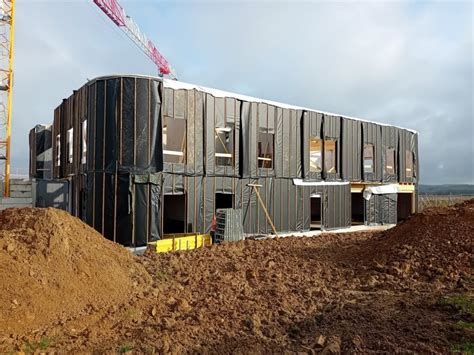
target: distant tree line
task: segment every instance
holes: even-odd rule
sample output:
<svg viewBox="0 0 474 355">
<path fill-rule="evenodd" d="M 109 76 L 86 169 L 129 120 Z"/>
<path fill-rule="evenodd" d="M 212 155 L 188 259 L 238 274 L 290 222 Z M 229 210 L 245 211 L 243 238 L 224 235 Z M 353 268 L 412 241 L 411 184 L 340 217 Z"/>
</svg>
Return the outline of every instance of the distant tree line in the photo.
<svg viewBox="0 0 474 355">
<path fill-rule="evenodd" d="M 474 195 L 474 185 L 470 184 L 445 184 L 441 185 L 419 185 L 419 193 L 423 194 L 432 195 Z"/>
</svg>

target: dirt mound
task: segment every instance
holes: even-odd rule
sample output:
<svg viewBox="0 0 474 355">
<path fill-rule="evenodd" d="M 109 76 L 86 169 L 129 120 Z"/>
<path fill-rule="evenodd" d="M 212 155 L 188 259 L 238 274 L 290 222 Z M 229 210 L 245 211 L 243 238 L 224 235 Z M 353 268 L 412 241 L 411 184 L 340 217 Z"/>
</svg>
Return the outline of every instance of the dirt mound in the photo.
<svg viewBox="0 0 474 355">
<path fill-rule="evenodd" d="M 62 211 L 50 208 L 44 209 L 26 208 L 22 209 L 8 209 L 0 213 L 0 337 L 7 337 L 12 334 L 16 337 L 33 332 L 37 332 L 53 323 L 60 324 L 79 316 L 106 307 L 118 305 L 133 293 L 135 289 L 147 281 L 147 275 L 144 270 L 127 250 L 107 240 L 94 230 L 79 220 Z"/>
<path fill-rule="evenodd" d="M 58 300 L 69 298 L 67 291 L 55 289 L 54 281 L 47 290 L 39 284 L 35 290 L 15 279 L 18 295 L 8 290 L 9 297 L 0 299 L 0 306 L 11 312 L 21 306 L 21 294 L 27 294 L 32 306 L 38 298 L 60 320 L 29 336 L 12 341 L 0 338 L 0 352 L 34 349 L 62 352 L 126 352 L 132 349 L 137 353 L 325 353 L 446 353 L 472 335 L 472 314 L 463 319 L 439 304 L 444 296 L 459 295 L 456 302 L 464 307 L 471 307 L 474 275 L 472 266 L 473 211 L 474 201 L 447 208 L 429 210 L 384 233 L 371 232 L 327 234 L 312 238 L 280 238 L 224 244 L 194 251 L 163 254 L 148 253 L 137 259 L 150 275 L 150 284 L 134 296 L 126 298 L 120 306 L 106 307 L 113 302 L 105 299 L 105 307 L 87 308 L 72 319 L 63 316 L 61 312 L 67 312 Z M 51 242 L 46 238 L 59 227 L 66 227 L 52 215 L 52 223 L 60 223 L 50 229 L 46 225 L 37 247 L 29 246 L 37 232 L 24 232 L 32 228 L 10 219 L 13 229 L 19 231 L 13 239 L 18 245 L 12 248 L 1 237 L 0 270 L 11 270 L 3 260 L 22 248 L 21 254 L 43 260 L 52 248 L 41 245 L 55 245 L 54 250 L 73 250 L 71 239 L 66 249 L 60 236 Z M 82 266 L 109 267 L 115 262 L 122 275 L 127 275 L 120 265 L 138 268 L 122 250 L 101 238 L 94 237 L 87 250 L 77 245 L 77 252 L 95 255 Z M 121 297 L 117 284 L 124 284 L 113 271 L 107 271 L 107 280 L 87 279 L 87 298 L 102 295 Z M 38 295 L 37 289 L 55 294 L 55 308 Z M 38 261 L 24 264 L 14 259 L 15 268 L 21 267 L 25 275 Z M 78 221 L 67 217 L 78 224 L 67 228 L 84 231 L 89 230 Z M 63 251 L 57 256 L 68 261 L 72 254 Z M 88 249 L 95 245 L 104 245 L 102 252 Z M 78 271 L 72 271 L 75 278 L 80 279 Z M 18 312 L 14 322 L 22 322 Z M 87 233 L 70 231 L 70 235 Z M 8 279 L 2 277 L 2 283 L 8 284 Z M 5 319 L 0 317 L 0 330 Z M 34 227 L 34 215 L 30 222 Z"/>
<path fill-rule="evenodd" d="M 383 275 L 389 275 L 393 277 L 381 277 L 388 281 L 392 281 L 402 287 L 406 287 L 406 281 L 426 281 L 436 283 L 438 287 L 445 287 L 449 284 L 454 284 L 462 281 L 462 277 L 473 270 L 474 263 L 473 244 L 474 238 L 474 199 L 449 207 L 441 207 L 431 208 L 412 216 L 402 223 L 371 238 L 367 243 L 342 252 L 337 258 L 340 262 L 349 262 L 363 266 L 372 276 Z M 372 280 L 377 284 L 377 278 Z"/>
</svg>

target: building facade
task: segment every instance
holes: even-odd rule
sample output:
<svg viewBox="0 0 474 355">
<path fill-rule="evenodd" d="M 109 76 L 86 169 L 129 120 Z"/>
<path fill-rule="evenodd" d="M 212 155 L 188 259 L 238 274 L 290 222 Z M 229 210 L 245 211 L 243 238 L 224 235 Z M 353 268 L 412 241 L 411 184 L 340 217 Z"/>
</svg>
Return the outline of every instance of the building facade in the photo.
<svg viewBox="0 0 474 355">
<path fill-rule="evenodd" d="M 210 233 L 217 208 L 242 208 L 244 232 L 250 234 L 270 234 L 272 229 L 252 184 L 257 185 L 264 205 L 278 232 L 289 232 L 345 228 L 355 224 L 393 224 L 417 210 L 418 156 L 418 134 L 411 130 L 240 95 L 155 77 L 131 76 L 108 76 L 90 81 L 55 108 L 53 124 L 46 135 L 52 140 L 52 182 L 67 184 L 68 197 L 67 209 L 110 239 L 127 246 L 140 246 L 171 233 Z M 30 172 L 35 180 L 45 180 L 40 176 L 31 165 Z M 40 154 L 33 145 L 31 157 Z"/>
</svg>

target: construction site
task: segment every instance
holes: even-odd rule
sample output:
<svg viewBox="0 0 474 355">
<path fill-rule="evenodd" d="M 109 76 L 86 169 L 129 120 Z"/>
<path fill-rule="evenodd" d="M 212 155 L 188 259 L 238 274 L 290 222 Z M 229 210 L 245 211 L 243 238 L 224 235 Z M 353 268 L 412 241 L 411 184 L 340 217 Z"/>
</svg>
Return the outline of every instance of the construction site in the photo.
<svg viewBox="0 0 474 355">
<path fill-rule="evenodd" d="M 116 0 L 89 1 L 112 26 L 117 27 L 156 65 L 158 75 L 104 74 L 74 88 L 51 109 L 50 121 L 38 122 L 29 132 L 29 177 L 16 178 L 10 171 L 15 0 L 3 0 L 0 43 L 4 56 L 0 92 L 0 150 L 2 194 L 0 210 L 0 353 L 302 353 L 306 354 L 375 353 L 472 353 L 474 333 L 474 199 L 443 207 L 419 208 L 420 160 L 419 133 L 412 129 L 182 82 L 170 64 Z"/>
</svg>

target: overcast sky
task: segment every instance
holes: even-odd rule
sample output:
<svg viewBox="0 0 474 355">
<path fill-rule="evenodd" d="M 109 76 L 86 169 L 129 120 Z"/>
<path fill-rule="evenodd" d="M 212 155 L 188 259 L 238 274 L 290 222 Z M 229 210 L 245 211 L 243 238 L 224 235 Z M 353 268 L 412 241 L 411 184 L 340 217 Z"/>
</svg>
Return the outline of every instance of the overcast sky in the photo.
<svg viewBox="0 0 474 355">
<path fill-rule="evenodd" d="M 264 98 L 416 129 L 420 134 L 421 179 L 423 183 L 474 183 L 473 42 L 473 6 L 471 2 L 334 2 L 310 1 L 302 2 L 248 1 L 244 2 L 158 1 L 121 1 L 128 14 L 134 18 L 176 69 L 179 79 L 183 81 Z M 88 0 L 54 1 L 17 1 L 12 152 L 12 167 L 28 168 L 28 132 L 36 123 L 52 123 L 54 108 L 89 79 L 106 74 L 128 73 L 156 75 L 156 67 Z"/>
</svg>

